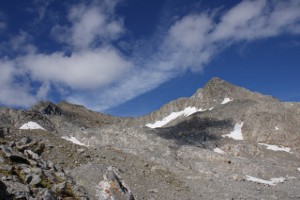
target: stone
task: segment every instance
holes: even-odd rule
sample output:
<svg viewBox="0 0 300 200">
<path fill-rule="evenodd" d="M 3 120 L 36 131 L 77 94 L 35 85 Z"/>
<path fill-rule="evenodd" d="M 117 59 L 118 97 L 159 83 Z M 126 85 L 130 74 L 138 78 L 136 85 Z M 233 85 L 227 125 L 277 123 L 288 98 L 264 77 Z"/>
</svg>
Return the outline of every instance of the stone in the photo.
<svg viewBox="0 0 300 200">
<path fill-rule="evenodd" d="M 0 165 L 0 170 L 3 171 L 9 172 L 12 171 L 12 166 L 10 165 Z"/>
<path fill-rule="evenodd" d="M 66 187 L 67 186 L 66 182 L 61 182 L 63 183 L 56 184 L 50 189 L 54 192 L 57 192 L 62 194 L 65 193 Z"/>
<path fill-rule="evenodd" d="M 53 162 L 51 161 L 47 161 L 47 167 L 53 170 L 55 169 L 55 166 Z"/>
<path fill-rule="evenodd" d="M 53 192 L 52 192 L 47 189 L 44 191 L 44 192 L 39 198 L 43 200 L 56 200 L 58 199 L 54 196 Z"/>
<path fill-rule="evenodd" d="M 39 158 L 38 154 L 37 154 L 30 150 L 25 150 L 24 153 L 25 155 L 34 160 L 38 160 Z"/>
<path fill-rule="evenodd" d="M 37 175 L 41 175 L 43 171 L 41 168 L 40 168 L 35 167 L 31 168 L 32 173 L 36 174 Z"/>
<path fill-rule="evenodd" d="M 119 174 L 117 169 L 111 166 L 107 168 L 107 170 L 103 177 L 105 179 L 99 183 L 96 188 L 97 189 L 96 193 L 96 197 L 100 200 L 113 200 L 111 199 L 118 200 L 133 200 L 135 199 L 132 193 L 129 188 L 125 183 L 123 179 Z"/>
<path fill-rule="evenodd" d="M 25 145 L 31 142 L 32 140 L 28 137 L 23 137 L 22 139 L 21 137 L 20 143 L 24 145 Z"/>
<path fill-rule="evenodd" d="M 36 148 L 33 149 L 33 151 L 39 155 L 41 155 L 45 149 L 45 144 L 43 143 L 39 143 Z"/>
<path fill-rule="evenodd" d="M 13 152 L 11 148 L 5 145 L 0 145 L 0 148 L 6 157 L 9 158 L 12 156 Z"/>
<path fill-rule="evenodd" d="M 25 174 L 29 174 L 33 172 L 32 171 L 29 167 L 26 168 L 21 170 L 21 172 Z"/>
<path fill-rule="evenodd" d="M 2 127 L 0 127 L 0 137 L 3 138 L 4 136 L 4 131 Z"/>
<path fill-rule="evenodd" d="M 77 150 L 78 153 L 82 153 L 86 150 L 82 148 L 78 149 Z"/>
<path fill-rule="evenodd" d="M 0 155 L 0 164 L 5 162 L 4 158 Z"/>
<path fill-rule="evenodd" d="M 41 181 L 41 179 L 39 175 L 34 174 L 33 176 L 32 174 L 32 178 L 30 182 L 28 183 L 31 185 L 38 185 Z"/>
<path fill-rule="evenodd" d="M 10 180 L 12 181 L 3 181 L 3 182 L 7 188 L 6 190 L 8 193 L 13 195 L 15 199 L 29 199 L 30 197 L 30 191 L 29 187 L 21 183 L 14 181 Z"/>
</svg>

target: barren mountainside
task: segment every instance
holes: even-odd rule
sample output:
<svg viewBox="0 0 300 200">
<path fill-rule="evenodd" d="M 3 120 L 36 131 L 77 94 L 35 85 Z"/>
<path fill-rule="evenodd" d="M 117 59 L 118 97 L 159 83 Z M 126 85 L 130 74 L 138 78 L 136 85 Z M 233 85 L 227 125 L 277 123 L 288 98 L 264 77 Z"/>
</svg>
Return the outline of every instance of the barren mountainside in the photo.
<svg viewBox="0 0 300 200">
<path fill-rule="evenodd" d="M 10 199 L 66 199 L 70 198 L 81 199 L 144 199 L 159 200 L 188 199 L 192 200 L 205 199 L 300 199 L 300 103 L 292 102 L 281 102 L 277 99 L 236 86 L 218 78 L 213 78 L 203 88 L 199 89 L 190 98 L 181 98 L 164 105 L 160 109 L 142 117 L 134 118 L 126 118 L 116 117 L 88 110 L 82 106 L 64 102 L 57 104 L 49 102 L 40 102 L 28 110 L 18 110 L 0 107 L 0 133 L 1 137 L 0 160 L 0 197 Z M 44 148 L 36 150 L 41 143 Z M 58 179 L 59 175 L 63 175 L 63 179 Z"/>
</svg>

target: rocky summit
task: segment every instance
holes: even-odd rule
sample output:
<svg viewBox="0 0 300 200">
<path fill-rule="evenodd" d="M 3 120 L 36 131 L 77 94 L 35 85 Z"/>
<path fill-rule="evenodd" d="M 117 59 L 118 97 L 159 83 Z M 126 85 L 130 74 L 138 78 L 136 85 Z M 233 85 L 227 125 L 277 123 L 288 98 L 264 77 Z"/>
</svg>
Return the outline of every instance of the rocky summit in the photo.
<svg viewBox="0 0 300 200">
<path fill-rule="evenodd" d="M 49 102 L 41 102 L 26 111 L 0 107 L 0 199 L 41 199 L 45 200 L 60 199 L 135 200 L 148 200 L 251 199 L 300 199 L 300 103 L 292 102 L 281 102 L 277 99 L 236 86 L 218 78 L 214 78 L 189 98 L 181 98 L 164 105 L 158 110 L 145 116 L 136 118 L 116 117 L 88 110 L 82 106 L 64 102 L 56 104 Z"/>
</svg>

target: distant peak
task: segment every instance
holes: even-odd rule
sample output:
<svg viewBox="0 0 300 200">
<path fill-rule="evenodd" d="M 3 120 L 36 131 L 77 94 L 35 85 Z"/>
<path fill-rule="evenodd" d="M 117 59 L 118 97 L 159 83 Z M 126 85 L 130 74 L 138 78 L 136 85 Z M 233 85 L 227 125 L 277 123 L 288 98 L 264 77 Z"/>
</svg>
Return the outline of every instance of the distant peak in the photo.
<svg viewBox="0 0 300 200">
<path fill-rule="evenodd" d="M 220 77 L 213 77 L 213 78 L 209 80 L 206 84 L 207 85 L 215 85 L 226 84 L 230 84 L 228 82 L 224 80 L 219 78 Z"/>
</svg>

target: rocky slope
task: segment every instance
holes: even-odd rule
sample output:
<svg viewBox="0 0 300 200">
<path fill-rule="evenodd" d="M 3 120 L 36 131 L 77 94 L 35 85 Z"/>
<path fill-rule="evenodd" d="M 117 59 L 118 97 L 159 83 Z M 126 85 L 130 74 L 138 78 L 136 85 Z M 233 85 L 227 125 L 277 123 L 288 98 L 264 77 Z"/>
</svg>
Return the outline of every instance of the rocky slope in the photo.
<svg viewBox="0 0 300 200">
<path fill-rule="evenodd" d="M 87 110 L 83 107 L 65 102 L 54 104 L 50 102 L 41 102 L 28 111 L 0 108 L 0 133 L 4 137 L 2 144 L 6 147 L 19 154 L 23 159 L 30 159 L 28 153 L 20 152 L 17 146 L 11 146 L 10 141 L 22 141 L 25 136 L 46 145 L 44 151 L 39 155 L 39 159 L 61 167 L 67 178 L 66 182 L 77 188 L 83 188 L 79 196 L 74 192 L 63 195 L 52 190 L 53 186 L 62 182 L 50 182 L 51 187 L 40 185 L 40 191 L 48 191 L 56 198 L 68 198 L 72 195 L 76 198 L 105 199 L 211 199 L 300 199 L 300 173 L 300 103 L 281 102 L 274 98 L 240 88 L 218 78 L 214 78 L 189 98 L 182 98 L 166 104 L 159 110 L 139 118 L 119 118 Z M 21 126 L 29 121 L 38 123 L 46 130 L 18 130 Z M 31 198 L 37 198 L 34 188 L 28 181 L 18 177 L 18 183 L 25 185 L 30 192 Z M 1 189 L 7 196 L 15 198 L 15 191 L 10 189 L 6 182 L 1 181 Z M 5 164 L 18 169 L 18 163 L 13 163 L 2 148 L 2 155 Z M 13 176 L 11 171 L 0 171 L 1 176 Z M 43 173 L 50 170 L 45 168 Z M 29 169 L 33 167 L 27 163 Z"/>
</svg>

